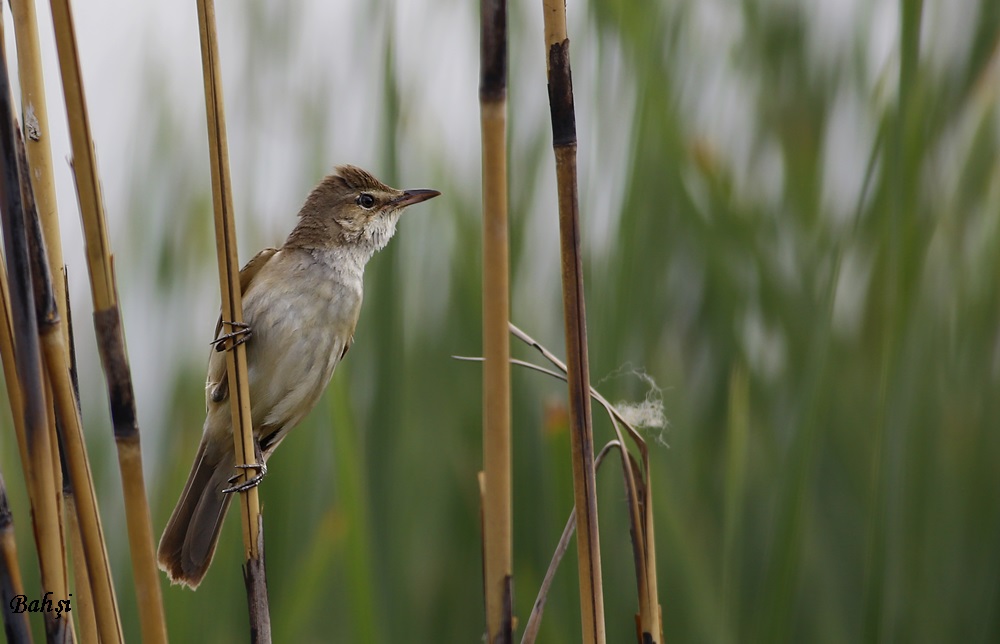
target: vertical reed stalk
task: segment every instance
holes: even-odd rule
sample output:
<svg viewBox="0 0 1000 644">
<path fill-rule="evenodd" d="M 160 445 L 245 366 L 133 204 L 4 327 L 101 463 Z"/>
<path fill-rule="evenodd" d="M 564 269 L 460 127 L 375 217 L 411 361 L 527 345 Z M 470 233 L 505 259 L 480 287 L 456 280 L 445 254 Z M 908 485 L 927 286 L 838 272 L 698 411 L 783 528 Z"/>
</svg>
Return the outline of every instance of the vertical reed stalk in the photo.
<svg viewBox="0 0 1000 644">
<path fill-rule="evenodd" d="M 72 615 L 77 624 L 80 642 L 100 642 L 94 602 L 79 521 L 79 514 L 69 478 L 65 478 L 63 494 L 65 517 L 70 548 L 72 555 L 74 582 L 72 608 Z"/>
<path fill-rule="evenodd" d="M 79 641 L 84 642 L 98 641 L 99 637 L 95 609 L 80 530 L 77 506 L 70 478 L 66 472 L 67 466 L 63 457 L 62 464 L 64 472 L 63 500 L 73 562 L 73 572 L 76 583 L 74 589 L 74 609 L 73 614 L 79 630 Z M 63 327 L 66 331 L 69 340 L 68 349 L 71 371 L 71 377 L 76 401 L 79 405 L 79 385 L 74 340 L 72 312 L 68 287 L 67 270 L 63 267 L 61 280 L 65 296 L 64 307 L 66 318 Z"/>
<path fill-rule="evenodd" d="M 222 320 L 236 325 L 243 323 L 242 300 L 228 158 L 228 147 L 214 5 L 214 0 L 198 0 L 198 8 L 209 145 L 217 253 L 222 301 Z M 258 488 L 254 487 L 239 493 L 242 521 L 245 561 L 244 576 L 247 588 L 252 642 L 271 642 L 270 621 L 264 565 L 263 540 L 263 524 L 259 506 Z M 229 345 L 226 351 L 236 464 L 256 463 L 253 434 L 245 344 Z"/>
<path fill-rule="evenodd" d="M 507 11 L 506 0 L 481 0 L 481 60 L 479 93 L 481 112 L 483 197 L 483 335 L 484 357 L 483 380 L 483 437 L 485 480 L 483 522 L 484 556 L 484 585 L 488 642 L 512 642 L 512 541 L 510 375 L 508 321 L 509 317 L 507 187 L 506 148 Z"/>
<path fill-rule="evenodd" d="M 34 0 L 11 0 L 10 5 L 13 20 L 21 96 L 21 104 L 25 146 L 29 166 L 33 171 L 31 178 L 35 201 L 41 220 L 51 275 L 59 275 L 63 266 L 63 257 L 49 136 L 50 132 Z M 67 302 L 64 281 L 56 279 L 53 284 L 61 321 L 65 320 Z M 68 330 L 65 324 L 60 325 L 68 347 Z"/>
<path fill-rule="evenodd" d="M 51 386 L 52 402 L 55 409 L 60 447 L 73 489 L 80 535 L 82 541 L 101 639 L 106 642 L 123 641 L 121 625 L 90 467 L 83 436 L 79 408 L 71 378 L 67 349 L 64 342 L 40 224 L 32 193 L 29 169 L 19 131 L 15 131 L 15 137 L 22 203 L 26 224 L 38 329 L 46 370 Z"/>
<path fill-rule="evenodd" d="M 35 171 L 33 179 L 35 197 L 43 219 L 43 232 L 50 255 L 50 274 L 57 274 L 63 266 L 61 242 L 49 143 L 42 133 L 49 132 L 41 61 L 33 0 L 14 0 L 10 5 L 13 19 L 22 104 L 22 120 L 29 150 L 28 158 Z M 48 425 L 52 433 L 53 463 L 58 462 L 60 457 L 53 406 L 47 404 Z M 60 318 L 65 314 L 62 281 L 56 287 Z M 63 498 L 59 497 L 60 528 L 65 542 Z M 62 468 L 55 470 L 55 484 L 58 489 L 63 485 Z M 51 386 L 46 381 L 46 400 L 52 400 Z M 66 329 L 61 324 L 65 341 L 68 337 Z"/>
<path fill-rule="evenodd" d="M 73 167 L 84 232 L 88 268 L 91 286 L 97 343 L 107 383 L 110 408 L 122 482 L 131 558 L 143 637 L 146 642 L 165 642 L 167 637 L 156 563 L 151 521 L 141 463 L 141 449 L 132 382 L 117 298 L 117 293 L 98 174 L 83 85 L 73 20 L 68 0 L 50 0 L 73 154 Z M 78 504 L 82 490 L 75 488 Z M 100 603 L 95 595 L 99 616 Z"/>
<path fill-rule="evenodd" d="M 11 103 L 6 56 L 0 55 L 0 177 L 0 213 L 2 217 L 5 252 L 9 276 L 9 309 L 12 322 L 14 354 L 17 378 L 7 384 L 11 392 L 11 382 L 17 382 L 23 409 L 25 448 L 22 452 L 29 459 L 22 464 L 32 505 L 32 517 L 43 590 L 58 598 L 68 598 L 66 574 L 54 472 L 53 451 L 46 407 L 43 374 L 36 321 L 26 228 L 23 210 L 15 140 L 15 121 Z M 55 614 L 46 612 L 44 616 L 47 640 L 51 642 L 69 642 L 73 636 L 67 620 L 56 619 Z M 17 394 L 11 394 L 12 403 Z"/>
<path fill-rule="evenodd" d="M 579 580 L 583 636 L 586 644 L 603 643 L 605 639 L 603 595 L 594 463 L 588 356 L 581 251 L 576 159 L 577 138 L 564 0 L 542 0 L 546 47 L 549 97 L 557 178 L 564 316 L 567 357 L 572 460 L 577 518 Z"/>
</svg>

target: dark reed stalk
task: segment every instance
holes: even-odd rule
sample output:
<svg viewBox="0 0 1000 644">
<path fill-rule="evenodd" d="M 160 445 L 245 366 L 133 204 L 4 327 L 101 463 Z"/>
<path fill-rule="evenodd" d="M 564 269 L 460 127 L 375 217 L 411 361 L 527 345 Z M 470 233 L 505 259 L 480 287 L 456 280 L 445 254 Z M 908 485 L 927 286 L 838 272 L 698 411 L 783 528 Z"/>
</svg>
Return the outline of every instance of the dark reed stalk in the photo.
<svg viewBox="0 0 1000 644">
<path fill-rule="evenodd" d="M 32 519 L 41 572 L 42 589 L 61 599 L 68 597 L 58 502 L 59 494 L 55 484 L 54 448 L 52 444 L 45 399 L 45 389 L 35 311 L 26 224 L 23 210 L 15 138 L 15 120 L 10 98 L 10 88 L 6 57 L 0 54 L 0 208 L 9 281 L 9 307 L 19 395 L 23 406 L 25 448 L 21 454 L 28 456 L 23 468 L 32 505 Z M 56 619 L 54 612 L 44 614 L 47 641 L 59 643 L 72 641 L 72 633 L 67 620 Z"/>
<path fill-rule="evenodd" d="M 565 340 L 567 349 L 569 403 L 575 504 L 577 511 L 577 541 L 582 629 L 586 644 L 599 644 L 605 642 L 605 627 L 601 562 L 596 494 L 587 340 L 581 250 L 576 154 L 577 146 L 575 115 L 565 10 L 565 0 L 543 0 L 549 98 L 557 179 Z"/>
<path fill-rule="evenodd" d="M 51 153 L 48 141 L 48 123 L 41 63 L 33 0 L 10 2 L 14 29 L 22 104 L 23 136 L 27 139 L 28 157 L 36 173 L 33 181 L 36 200 L 43 215 L 43 231 L 49 251 L 51 274 L 56 274 L 62 268 L 62 249 L 51 161 Z M 53 436 L 49 439 L 53 449 L 53 463 L 60 460 L 54 408 L 47 404 L 48 426 Z M 62 542 L 66 541 L 63 500 L 60 496 L 58 502 Z M 56 488 L 63 487 L 63 472 L 61 467 L 54 472 Z M 57 306 L 62 307 L 62 283 L 56 284 Z M 46 400 L 52 400 L 51 388 L 46 378 Z M 60 308 L 60 318 L 66 311 Z M 67 331 L 63 328 L 64 340 Z"/>
</svg>

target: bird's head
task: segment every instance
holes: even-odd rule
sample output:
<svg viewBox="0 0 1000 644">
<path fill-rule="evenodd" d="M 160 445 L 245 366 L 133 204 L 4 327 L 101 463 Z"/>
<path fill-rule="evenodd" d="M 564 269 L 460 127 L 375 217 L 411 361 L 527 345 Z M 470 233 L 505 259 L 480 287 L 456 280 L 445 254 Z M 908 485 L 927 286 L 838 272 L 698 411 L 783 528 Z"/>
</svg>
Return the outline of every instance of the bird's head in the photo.
<svg viewBox="0 0 1000 644">
<path fill-rule="evenodd" d="M 373 253 L 384 248 L 393 235 L 400 215 L 405 208 L 439 195 L 439 191 L 422 189 L 400 190 L 387 186 L 365 170 L 351 165 L 337 166 L 333 173 L 322 180 L 309 196 L 300 213 L 300 221 L 288 242 L 303 246 L 356 245 Z"/>
</svg>

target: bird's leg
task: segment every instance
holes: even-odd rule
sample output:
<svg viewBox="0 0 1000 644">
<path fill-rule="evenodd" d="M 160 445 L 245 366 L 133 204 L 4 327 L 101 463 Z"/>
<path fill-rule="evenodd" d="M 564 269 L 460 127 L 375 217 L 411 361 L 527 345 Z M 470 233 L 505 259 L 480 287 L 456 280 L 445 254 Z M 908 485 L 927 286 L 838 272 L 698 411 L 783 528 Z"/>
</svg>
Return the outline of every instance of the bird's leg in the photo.
<svg viewBox="0 0 1000 644">
<path fill-rule="evenodd" d="M 232 350 L 237 346 L 246 342 L 252 335 L 252 330 L 249 325 L 241 322 L 234 322 L 222 320 L 222 325 L 228 325 L 236 330 L 229 333 L 223 334 L 211 342 L 210 345 L 214 346 L 216 351 L 220 351 Z M 226 341 L 230 339 L 235 339 L 231 346 L 226 347 Z"/>
<path fill-rule="evenodd" d="M 246 481 L 223 490 L 223 494 L 238 493 L 246 491 L 259 485 L 267 473 L 267 467 L 262 456 L 261 449 L 258 440 L 254 437 L 254 450 L 256 463 L 246 464 L 237 464 L 233 467 L 243 470 L 254 469 L 258 473 Z M 245 474 L 240 472 L 226 481 L 231 484 Z"/>
</svg>

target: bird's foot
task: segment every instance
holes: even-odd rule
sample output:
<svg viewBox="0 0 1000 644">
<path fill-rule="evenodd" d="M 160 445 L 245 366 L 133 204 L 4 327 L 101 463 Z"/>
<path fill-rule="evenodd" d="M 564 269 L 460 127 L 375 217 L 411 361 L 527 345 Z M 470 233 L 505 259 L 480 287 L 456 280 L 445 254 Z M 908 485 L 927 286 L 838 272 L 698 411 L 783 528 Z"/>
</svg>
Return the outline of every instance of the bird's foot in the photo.
<svg viewBox="0 0 1000 644">
<path fill-rule="evenodd" d="M 220 352 L 233 349 L 237 346 L 246 342 L 252 335 L 252 330 L 249 325 L 241 322 L 233 322 L 223 320 L 222 325 L 228 325 L 236 330 L 229 333 L 223 334 L 209 344 L 214 346 L 215 350 Z M 234 342 L 230 345 L 226 347 L 226 341 L 234 338 Z"/>
<path fill-rule="evenodd" d="M 258 486 L 267 473 L 267 467 L 261 458 L 261 462 L 249 464 L 238 464 L 233 467 L 245 470 L 252 469 L 257 471 L 257 474 L 240 484 L 224 489 L 222 493 L 227 494 L 244 492 Z M 227 483 L 234 483 L 245 474 L 241 472 L 228 479 Z"/>
</svg>

